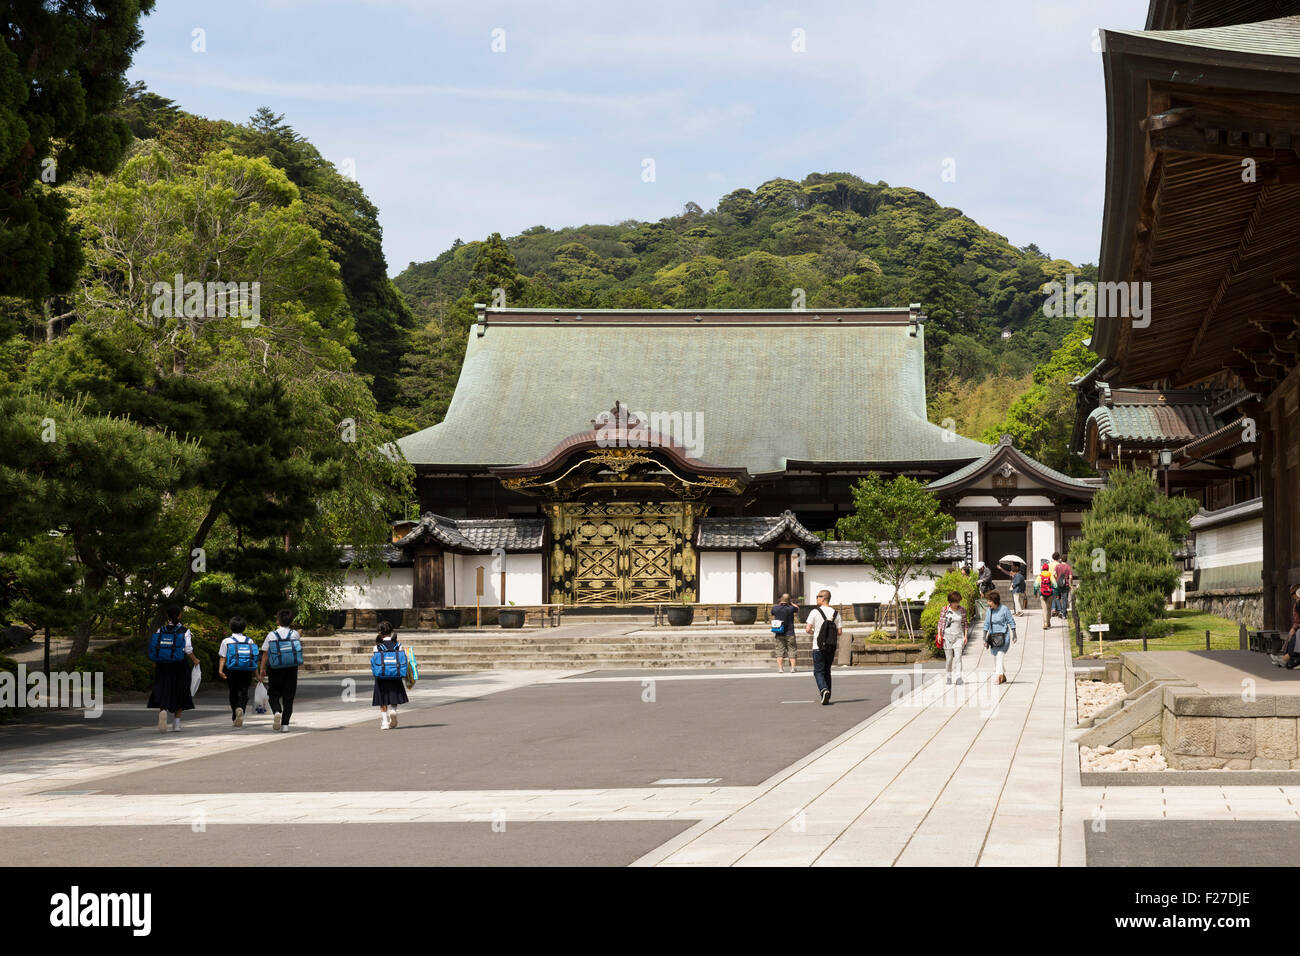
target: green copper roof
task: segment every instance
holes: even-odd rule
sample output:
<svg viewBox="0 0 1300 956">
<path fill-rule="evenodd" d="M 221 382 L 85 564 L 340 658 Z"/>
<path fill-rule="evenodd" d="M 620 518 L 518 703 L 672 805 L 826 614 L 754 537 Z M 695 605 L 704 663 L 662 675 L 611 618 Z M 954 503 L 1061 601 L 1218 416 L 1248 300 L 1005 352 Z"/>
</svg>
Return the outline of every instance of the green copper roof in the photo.
<svg viewBox="0 0 1300 956">
<path fill-rule="evenodd" d="M 1181 30 L 1106 31 L 1107 41 L 1119 35 L 1219 52 L 1288 57 L 1300 57 L 1300 16 L 1292 16 L 1257 22 Z"/>
<path fill-rule="evenodd" d="M 661 310 L 638 312 L 486 310 L 481 325 L 470 331 L 463 369 L 445 421 L 399 440 L 402 453 L 414 464 L 450 466 L 514 465 L 536 461 L 570 435 L 592 429 L 592 420 L 621 400 L 633 413 L 681 415 L 695 427 L 693 434 L 676 436 L 693 457 L 713 465 L 743 467 L 754 475 L 784 471 L 788 463 L 963 463 L 986 455 L 986 445 L 947 432 L 926 420 L 923 331 L 910 323 L 908 311 L 844 310 L 836 312 L 685 312 Z"/>
</svg>

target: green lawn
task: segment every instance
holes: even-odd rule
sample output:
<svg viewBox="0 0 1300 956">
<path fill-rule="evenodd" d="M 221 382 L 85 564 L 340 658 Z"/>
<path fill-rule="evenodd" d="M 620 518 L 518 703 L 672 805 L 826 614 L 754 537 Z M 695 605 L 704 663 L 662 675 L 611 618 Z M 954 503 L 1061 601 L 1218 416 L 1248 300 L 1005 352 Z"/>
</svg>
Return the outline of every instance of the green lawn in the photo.
<svg viewBox="0 0 1300 956">
<path fill-rule="evenodd" d="M 1195 609 L 1171 610 L 1164 620 L 1171 633 L 1161 639 L 1153 639 L 1148 642 L 1148 650 L 1202 650 L 1206 649 L 1205 632 L 1210 630 L 1210 650 L 1236 650 L 1239 646 L 1239 625 L 1233 621 Z M 1113 640 L 1105 639 L 1104 652 L 1107 657 L 1125 651 L 1139 651 L 1143 650 L 1141 640 Z M 1086 631 L 1083 656 L 1096 656 L 1098 652 L 1098 641 L 1088 639 L 1096 636 Z M 1073 627 L 1071 622 L 1071 648 L 1074 655 L 1079 656 L 1078 646 L 1073 639 Z"/>
</svg>

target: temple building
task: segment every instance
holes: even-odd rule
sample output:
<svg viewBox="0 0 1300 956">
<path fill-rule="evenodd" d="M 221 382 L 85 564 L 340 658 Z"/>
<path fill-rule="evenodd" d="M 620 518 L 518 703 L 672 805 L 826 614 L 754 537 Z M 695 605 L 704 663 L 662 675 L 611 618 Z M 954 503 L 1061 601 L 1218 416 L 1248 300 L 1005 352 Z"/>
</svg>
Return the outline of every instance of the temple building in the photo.
<svg viewBox="0 0 1300 956">
<path fill-rule="evenodd" d="M 1075 384 L 1080 393 L 1073 448 L 1103 472 L 1122 463 L 1158 468 L 1171 491 L 1190 494 L 1202 505 L 1193 523 L 1196 555 L 1188 601 L 1259 626 L 1288 628 L 1291 595 L 1300 584 L 1300 297 L 1300 15 L 1300 3 L 1281 0 L 1153 0 L 1145 31 L 1102 31 L 1108 114 L 1107 179 L 1098 287 L 1147 289 L 1145 316 L 1109 315 L 1096 318 L 1091 346 L 1101 361 Z"/>
<path fill-rule="evenodd" d="M 648 606 L 676 602 L 765 604 L 784 591 L 807 597 L 828 586 L 839 602 L 887 600 L 891 593 L 862 562 L 856 545 L 831 539 L 837 519 L 853 512 L 852 484 L 872 472 L 923 479 L 958 520 L 957 534 L 933 574 L 960 563 L 1013 554 L 1033 560 L 1065 547 L 1096 487 L 1046 468 L 1011 447 L 1009 438 L 991 447 L 931 424 L 925 415 L 924 320 L 920 308 L 807 311 L 492 309 L 480 306 L 445 421 L 399 440 L 400 452 L 415 466 L 420 520 L 398 525 L 389 581 L 350 581 L 352 607 L 406 601 L 423 623 L 435 608 L 474 605 Z M 909 588 L 914 596 L 931 586 L 923 576 Z"/>
</svg>

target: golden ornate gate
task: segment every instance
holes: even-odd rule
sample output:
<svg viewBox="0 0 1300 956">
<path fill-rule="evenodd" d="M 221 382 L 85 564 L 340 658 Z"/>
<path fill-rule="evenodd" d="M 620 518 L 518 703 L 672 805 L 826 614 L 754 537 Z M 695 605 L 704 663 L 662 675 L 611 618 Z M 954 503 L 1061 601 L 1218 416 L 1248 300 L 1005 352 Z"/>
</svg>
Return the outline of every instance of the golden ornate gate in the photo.
<svg viewBox="0 0 1300 956">
<path fill-rule="evenodd" d="M 697 563 L 691 540 L 695 522 L 704 507 L 693 501 L 613 502 L 565 502 L 549 506 L 554 543 L 551 559 L 551 602 L 574 604 L 647 604 L 696 599 Z"/>
</svg>

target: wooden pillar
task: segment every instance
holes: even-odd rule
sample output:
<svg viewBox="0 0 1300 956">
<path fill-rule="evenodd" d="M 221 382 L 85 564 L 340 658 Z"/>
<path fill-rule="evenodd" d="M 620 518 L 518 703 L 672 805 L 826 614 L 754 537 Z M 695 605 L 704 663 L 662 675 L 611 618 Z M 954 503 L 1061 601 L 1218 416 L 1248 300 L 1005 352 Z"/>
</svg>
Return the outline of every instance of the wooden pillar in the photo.
<svg viewBox="0 0 1300 956">
<path fill-rule="evenodd" d="M 738 550 L 735 552 L 736 558 L 735 566 L 736 570 L 736 603 L 740 605 L 742 598 L 741 582 L 742 578 L 742 552 Z"/>
</svg>

